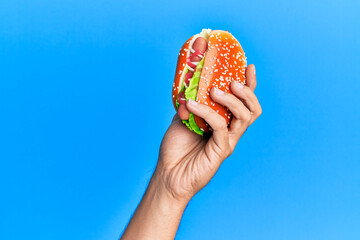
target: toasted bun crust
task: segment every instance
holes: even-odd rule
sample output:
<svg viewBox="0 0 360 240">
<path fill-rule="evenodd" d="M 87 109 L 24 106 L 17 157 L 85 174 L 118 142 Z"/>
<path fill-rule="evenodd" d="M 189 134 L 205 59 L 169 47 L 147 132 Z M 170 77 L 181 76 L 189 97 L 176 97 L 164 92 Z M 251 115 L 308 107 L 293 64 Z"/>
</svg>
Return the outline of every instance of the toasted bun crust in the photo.
<svg viewBox="0 0 360 240">
<path fill-rule="evenodd" d="M 179 53 L 176 70 L 175 75 L 174 84 L 173 82 L 172 96 L 173 104 L 176 111 L 176 101 L 179 90 L 180 91 L 179 87 L 180 88 L 181 77 L 185 68 L 186 64 L 186 60 L 188 52 L 190 47 L 190 43 L 192 39 L 195 36 L 193 36 L 187 40 L 183 45 Z"/>
<path fill-rule="evenodd" d="M 225 92 L 230 92 L 230 83 L 234 80 L 244 84 L 245 80 L 246 61 L 245 54 L 238 40 L 231 35 L 228 31 L 215 30 L 210 33 L 208 45 L 208 49 L 205 55 L 205 60 L 201 75 L 196 101 L 209 106 L 220 114 L 226 121 L 228 125 L 231 120 L 231 114 L 226 108 L 219 104 L 212 101 L 209 96 L 211 88 L 215 87 L 220 89 Z M 190 42 L 193 37 L 187 40 L 181 49 L 179 54 L 175 77 L 172 94 L 173 103 L 176 111 L 176 99 L 179 91 L 181 76 L 186 65 L 186 60 Z M 195 121 L 199 128 L 203 129 L 206 133 L 210 131 L 209 127 L 205 121 L 202 118 L 195 116 Z"/>
<path fill-rule="evenodd" d="M 215 87 L 225 92 L 230 92 L 230 83 L 234 80 L 244 84 L 245 80 L 246 61 L 245 54 L 238 40 L 232 36 L 232 34 L 226 31 L 213 30 L 210 35 L 208 45 L 208 49 L 205 56 L 204 68 L 202 69 L 197 96 L 197 102 L 210 106 L 213 109 L 226 119 L 227 124 L 229 124 L 232 116 L 228 110 L 220 104 L 213 102 L 209 96 L 211 88 Z M 195 116 L 195 120 L 198 127 L 204 129 L 205 133 L 209 131 L 209 127 L 202 118 Z"/>
</svg>

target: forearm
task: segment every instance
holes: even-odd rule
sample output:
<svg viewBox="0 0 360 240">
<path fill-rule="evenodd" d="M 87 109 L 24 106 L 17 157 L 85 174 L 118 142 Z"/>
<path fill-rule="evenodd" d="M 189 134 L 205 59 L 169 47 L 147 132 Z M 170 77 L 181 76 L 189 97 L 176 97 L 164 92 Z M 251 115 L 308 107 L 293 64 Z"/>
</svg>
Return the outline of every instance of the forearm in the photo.
<svg viewBox="0 0 360 240">
<path fill-rule="evenodd" d="M 165 189 L 159 178 L 155 172 L 144 195 L 131 220 L 122 236 L 121 240 L 148 240 L 152 239 L 163 240 L 174 239 L 184 210 L 186 206 L 186 203 L 175 200 Z"/>
</svg>

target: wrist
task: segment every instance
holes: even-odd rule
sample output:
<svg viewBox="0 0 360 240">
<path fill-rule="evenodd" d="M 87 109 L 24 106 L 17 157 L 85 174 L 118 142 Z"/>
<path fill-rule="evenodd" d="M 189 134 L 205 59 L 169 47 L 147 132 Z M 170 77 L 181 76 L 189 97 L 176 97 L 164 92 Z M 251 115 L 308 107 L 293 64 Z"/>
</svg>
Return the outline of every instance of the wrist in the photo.
<svg viewBox="0 0 360 240">
<path fill-rule="evenodd" d="M 154 173 L 143 197 L 128 226 L 121 239 L 127 240 L 134 239 L 140 240 L 155 239 L 161 240 L 164 239 L 174 239 L 179 224 L 187 203 L 174 199 L 166 190 L 161 180 L 158 175 Z"/>
<path fill-rule="evenodd" d="M 169 211 L 181 211 L 181 215 L 188 203 L 191 198 L 180 198 L 178 197 L 167 187 L 166 182 L 159 171 L 156 169 L 150 181 L 146 194 L 148 193 L 148 195 L 157 200 L 155 201 L 159 203 L 164 210 Z"/>
</svg>

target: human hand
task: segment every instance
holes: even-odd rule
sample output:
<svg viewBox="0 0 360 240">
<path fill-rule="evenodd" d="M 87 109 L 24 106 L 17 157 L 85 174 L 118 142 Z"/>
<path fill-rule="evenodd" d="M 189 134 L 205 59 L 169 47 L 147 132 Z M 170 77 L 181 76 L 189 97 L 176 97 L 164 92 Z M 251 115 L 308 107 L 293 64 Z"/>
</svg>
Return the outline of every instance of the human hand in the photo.
<svg viewBox="0 0 360 240">
<path fill-rule="evenodd" d="M 250 64 L 246 70 L 246 85 L 232 83 L 230 87 L 232 93 L 224 93 L 212 89 L 210 93 L 212 100 L 225 106 L 232 112 L 233 116 L 228 129 L 225 119 L 207 105 L 186 102 L 189 111 L 202 118 L 209 124 L 213 131 L 211 137 L 202 137 L 192 132 L 183 125 L 177 113 L 164 137 L 160 148 L 158 164 L 145 193 L 129 224 L 123 234 L 121 240 L 155 239 L 160 240 L 174 239 L 183 212 L 189 200 L 210 181 L 222 162 L 233 152 L 238 141 L 245 131 L 261 114 L 261 107 L 253 91 L 256 86 L 255 66 Z"/>
<path fill-rule="evenodd" d="M 225 93 L 220 90 L 213 88 L 210 92 L 210 96 L 212 100 L 226 107 L 232 112 L 233 118 L 228 128 L 225 119 L 207 105 L 202 104 L 189 100 L 186 104 L 189 111 L 202 118 L 209 124 L 213 131 L 211 137 L 202 137 L 190 131 L 182 123 L 177 114 L 174 117 L 172 122 L 163 139 L 161 144 L 158 163 L 155 171 L 154 176 L 170 196 L 178 201 L 186 203 L 200 190 L 207 184 L 214 175 L 223 161 L 232 154 L 238 141 L 245 131 L 260 115 L 262 111 L 261 107 L 254 93 L 256 82 L 255 66 L 252 64 L 246 68 L 246 86 L 234 81 L 230 84 L 231 93 Z"/>
</svg>

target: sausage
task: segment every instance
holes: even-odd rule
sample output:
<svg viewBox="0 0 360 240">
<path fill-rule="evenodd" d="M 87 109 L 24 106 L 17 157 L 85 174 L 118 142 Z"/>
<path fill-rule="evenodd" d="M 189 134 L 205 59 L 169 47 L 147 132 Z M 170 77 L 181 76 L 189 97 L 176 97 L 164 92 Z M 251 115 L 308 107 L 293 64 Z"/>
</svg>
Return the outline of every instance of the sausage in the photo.
<svg viewBox="0 0 360 240">
<path fill-rule="evenodd" d="M 207 50 L 207 46 L 208 44 L 206 40 L 202 37 L 198 37 L 194 42 L 192 46 L 192 49 L 195 51 L 200 50 L 203 54 Z M 190 56 L 190 60 L 193 62 L 198 62 L 203 58 L 193 53 Z"/>
<path fill-rule="evenodd" d="M 198 37 L 194 42 L 192 46 L 192 47 L 194 51 L 199 50 L 203 52 L 203 53 L 207 50 L 207 46 L 208 44 L 206 40 L 202 37 Z"/>
<path fill-rule="evenodd" d="M 178 94 L 178 99 L 177 99 L 179 104 L 185 104 L 186 100 L 185 95 L 185 91 L 183 91 Z"/>
<path fill-rule="evenodd" d="M 185 76 L 184 84 L 185 82 L 186 86 L 189 86 L 189 82 L 192 77 L 194 73 L 195 72 L 189 71 Z"/>
<path fill-rule="evenodd" d="M 185 104 L 180 104 L 178 110 L 178 112 L 177 112 L 181 120 L 188 120 L 189 118 L 189 112 Z"/>
<path fill-rule="evenodd" d="M 198 37 L 194 42 L 191 48 L 195 51 L 194 52 L 190 54 L 189 58 L 191 62 L 197 62 L 201 61 L 203 53 L 207 50 L 207 46 L 208 44 L 206 40 L 202 37 Z M 178 95 L 178 101 L 179 105 L 178 112 L 180 119 L 184 120 L 188 120 L 189 118 L 189 112 L 186 106 L 185 92 L 180 92 Z M 185 80 L 184 80 L 187 87 L 189 84 L 189 82 L 192 77 L 194 73 L 194 72 L 189 69 L 188 73 L 185 76 Z"/>
<path fill-rule="evenodd" d="M 180 119 L 184 120 L 188 120 L 189 118 L 189 112 L 185 104 L 186 104 L 185 92 L 183 91 L 178 94 L 178 104 L 179 102 L 178 114 L 180 118 Z"/>
<path fill-rule="evenodd" d="M 186 62 L 189 68 L 189 71 L 193 72 L 196 68 L 196 63 L 200 61 L 204 56 L 204 54 L 207 49 L 207 41 L 202 37 L 198 37 L 193 43 L 190 55 L 186 60 Z"/>
</svg>

